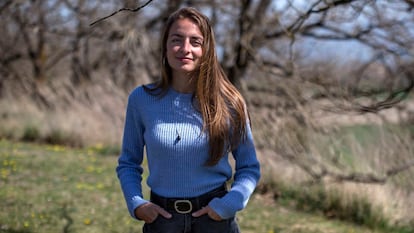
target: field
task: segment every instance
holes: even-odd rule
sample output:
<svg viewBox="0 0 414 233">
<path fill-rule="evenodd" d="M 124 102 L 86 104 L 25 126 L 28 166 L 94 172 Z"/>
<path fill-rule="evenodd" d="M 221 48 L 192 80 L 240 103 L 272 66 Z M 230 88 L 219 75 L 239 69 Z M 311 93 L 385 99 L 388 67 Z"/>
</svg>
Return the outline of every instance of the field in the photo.
<svg viewBox="0 0 414 233">
<path fill-rule="evenodd" d="M 12 142 L 1 139 L 0 144 L 0 168 L 1 172 L 0 183 L 0 233 L 24 233 L 86 232 L 90 233 L 115 232 L 141 232 L 141 222 L 136 221 L 129 217 L 118 183 L 115 173 L 117 156 L 102 145 L 84 149 L 71 149 L 66 147 Z M 247 208 L 238 214 L 238 219 L 243 233 L 273 233 L 277 232 L 290 233 L 370 233 L 383 232 L 354 224 L 326 218 L 319 214 L 299 212 L 277 202 L 267 195 L 254 194 Z"/>
</svg>

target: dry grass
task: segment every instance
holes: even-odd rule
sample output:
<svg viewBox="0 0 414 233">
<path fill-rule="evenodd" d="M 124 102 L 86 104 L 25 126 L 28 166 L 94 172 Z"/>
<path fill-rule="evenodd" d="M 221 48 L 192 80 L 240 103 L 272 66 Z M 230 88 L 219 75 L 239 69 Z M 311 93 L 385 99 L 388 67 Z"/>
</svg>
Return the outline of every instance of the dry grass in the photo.
<svg viewBox="0 0 414 233">
<path fill-rule="evenodd" d="M 74 98 L 69 101 L 59 100 L 53 102 L 56 106 L 51 109 L 45 109 L 36 105 L 33 101 L 24 96 L 18 99 L 0 99 L 0 115 L 1 119 L 0 130 L 0 138 L 7 138 L 17 140 L 22 138 L 27 128 L 34 128 L 39 131 L 38 140 L 42 141 L 54 134 L 60 134 L 64 137 L 63 144 L 71 146 L 90 146 L 99 143 L 109 145 L 119 145 L 122 137 L 123 122 L 126 100 L 126 96 L 116 95 L 110 96 L 110 94 L 105 95 L 104 90 L 98 88 L 88 95 L 97 95 L 93 98 L 100 98 L 100 102 L 93 101 L 89 102 L 83 100 L 85 96 Z"/>
</svg>

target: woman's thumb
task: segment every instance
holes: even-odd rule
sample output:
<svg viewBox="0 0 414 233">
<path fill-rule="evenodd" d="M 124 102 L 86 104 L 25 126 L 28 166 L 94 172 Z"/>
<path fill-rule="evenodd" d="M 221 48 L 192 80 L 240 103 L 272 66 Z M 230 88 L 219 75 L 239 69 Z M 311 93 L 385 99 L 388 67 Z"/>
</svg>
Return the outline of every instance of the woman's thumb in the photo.
<svg viewBox="0 0 414 233">
<path fill-rule="evenodd" d="M 199 217 L 208 213 L 208 209 L 204 207 L 203 208 L 197 211 L 192 214 L 193 217 Z"/>
</svg>

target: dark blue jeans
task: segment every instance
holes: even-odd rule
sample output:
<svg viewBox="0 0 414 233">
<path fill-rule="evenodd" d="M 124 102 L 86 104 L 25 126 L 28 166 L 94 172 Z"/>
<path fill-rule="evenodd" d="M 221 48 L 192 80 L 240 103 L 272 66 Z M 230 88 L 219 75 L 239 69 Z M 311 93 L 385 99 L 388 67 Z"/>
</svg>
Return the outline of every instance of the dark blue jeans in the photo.
<svg viewBox="0 0 414 233">
<path fill-rule="evenodd" d="M 143 233 L 240 233 L 237 221 L 233 218 L 220 221 L 216 221 L 212 219 L 207 215 L 202 216 L 197 218 L 191 216 L 191 214 L 184 214 L 172 213 L 172 218 L 166 220 L 164 217 L 160 216 L 153 222 L 150 224 L 144 224 L 143 229 Z"/>
</svg>

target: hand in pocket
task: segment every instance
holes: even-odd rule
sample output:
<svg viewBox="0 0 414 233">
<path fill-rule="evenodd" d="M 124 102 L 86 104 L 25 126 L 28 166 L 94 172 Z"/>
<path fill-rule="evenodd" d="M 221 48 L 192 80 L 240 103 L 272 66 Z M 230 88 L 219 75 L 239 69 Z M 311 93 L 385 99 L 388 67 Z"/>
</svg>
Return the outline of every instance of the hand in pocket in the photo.
<svg viewBox="0 0 414 233">
<path fill-rule="evenodd" d="M 221 221 L 222 219 L 210 206 L 206 206 L 201 209 L 197 211 L 192 214 L 193 217 L 199 217 L 203 215 L 208 214 L 208 216 L 212 219 L 216 221 Z"/>
</svg>

